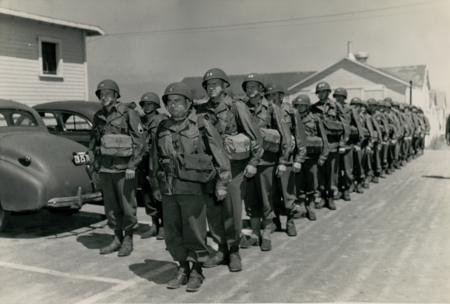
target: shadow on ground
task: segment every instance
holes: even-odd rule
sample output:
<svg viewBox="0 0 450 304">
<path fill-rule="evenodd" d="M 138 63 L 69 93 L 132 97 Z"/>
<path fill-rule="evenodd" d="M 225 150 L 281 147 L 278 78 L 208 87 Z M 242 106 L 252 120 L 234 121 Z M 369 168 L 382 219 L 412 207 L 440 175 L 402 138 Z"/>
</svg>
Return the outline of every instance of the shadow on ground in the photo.
<svg viewBox="0 0 450 304">
<path fill-rule="evenodd" d="M 130 265 L 129 268 L 133 273 L 140 277 L 156 284 L 167 284 L 175 275 L 178 269 L 177 264 L 173 262 L 152 260 L 145 260 L 144 263 L 139 263 Z"/>
<path fill-rule="evenodd" d="M 7 226 L 1 234 L 0 232 L 0 237 L 5 238 L 20 238 L 24 239 L 44 237 L 53 236 L 73 231 L 82 228 L 87 228 L 91 225 L 100 222 L 105 219 L 105 216 L 97 213 L 84 212 L 82 211 L 72 215 L 55 215 L 43 209 L 37 211 L 15 212 L 12 213 Z"/>
<path fill-rule="evenodd" d="M 439 176 L 431 175 L 425 175 L 421 177 L 425 178 L 429 178 L 442 179 L 450 179 L 450 177 Z"/>
</svg>

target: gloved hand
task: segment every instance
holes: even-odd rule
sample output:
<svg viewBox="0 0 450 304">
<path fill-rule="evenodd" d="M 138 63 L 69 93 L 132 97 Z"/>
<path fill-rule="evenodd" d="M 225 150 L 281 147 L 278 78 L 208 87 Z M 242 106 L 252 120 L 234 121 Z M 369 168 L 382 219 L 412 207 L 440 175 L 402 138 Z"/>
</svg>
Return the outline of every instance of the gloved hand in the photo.
<svg viewBox="0 0 450 304">
<path fill-rule="evenodd" d="M 125 173 L 126 180 L 134 179 L 135 177 L 135 170 L 127 169 Z"/>
<path fill-rule="evenodd" d="M 244 176 L 248 178 L 249 178 L 253 177 L 256 173 L 257 172 L 257 168 L 252 165 L 247 165 L 244 171 Z"/>
<path fill-rule="evenodd" d="M 153 195 L 154 199 L 158 201 L 162 201 L 162 194 L 161 196 L 160 190 L 155 190 L 154 192 L 153 190 Z"/>
<path fill-rule="evenodd" d="M 286 170 L 286 166 L 281 164 L 277 166 L 276 173 L 277 177 L 279 178 L 283 175 Z"/>
<path fill-rule="evenodd" d="M 294 162 L 293 165 L 293 171 L 296 173 L 300 172 L 301 168 L 301 163 L 297 162 Z"/>
<path fill-rule="evenodd" d="M 222 201 L 227 195 L 227 191 L 225 190 L 216 190 L 216 192 L 215 193 L 218 201 Z"/>
</svg>

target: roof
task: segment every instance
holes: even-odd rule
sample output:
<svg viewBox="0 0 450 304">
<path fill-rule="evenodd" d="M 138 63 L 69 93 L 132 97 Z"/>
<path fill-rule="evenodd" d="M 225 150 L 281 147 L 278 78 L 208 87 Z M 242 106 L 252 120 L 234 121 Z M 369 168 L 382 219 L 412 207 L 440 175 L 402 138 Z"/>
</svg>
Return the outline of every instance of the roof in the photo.
<svg viewBox="0 0 450 304">
<path fill-rule="evenodd" d="M 391 67 L 385 68 L 377 68 L 386 73 L 403 80 L 407 82 L 412 80 L 414 86 L 422 87 L 426 81 L 427 69 L 427 65 L 416 65 L 412 66 Z"/>
<path fill-rule="evenodd" d="M 28 19 L 46 23 L 58 25 L 66 27 L 74 28 L 86 31 L 86 36 L 93 36 L 104 35 L 104 31 L 100 27 L 73 22 L 42 16 L 28 13 L 9 9 L 4 8 L 0 8 L 0 14 Z"/>
<path fill-rule="evenodd" d="M 51 102 L 40 104 L 33 107 L 36 110 L 50 110 L 69 111 L 81 114 L 86 117 L 92 120 L 95 113 L 100 110 L 102 106 L 99 102 L 81 101 L 54 101 L 56 102 Z"/>
<path fill-rule="evenodd" d="M 288 72 L 284 73 L 267 73 L 263 74 L 258 73 L 264 79 L 265 83 L 272 82 L 278 82 L 283 85 L 285 90 L 293 84 L 298 82 L 314 73 L 315 72 Z M 194 99 L 202 99 L 207 97 L 206 91 L 203 89 L 202 85 L 203 77 L 186 77 L 181 81 L 189 87 L 194 95 Z M 240 75 L 232 75 L 228 76 L 232 91 L 234 95 L 244 95 L 245 93 L 242 89 L 242 83 L 245 78 L 248 74 L 242 74 Z"/>
</svg>

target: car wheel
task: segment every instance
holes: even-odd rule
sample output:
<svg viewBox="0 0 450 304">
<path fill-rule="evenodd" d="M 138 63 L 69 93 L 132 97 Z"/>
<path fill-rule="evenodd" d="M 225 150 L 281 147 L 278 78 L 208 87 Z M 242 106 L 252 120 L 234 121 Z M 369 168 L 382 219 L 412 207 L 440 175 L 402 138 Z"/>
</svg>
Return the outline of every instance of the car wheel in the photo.
<svg viewBox="0 0 450 304">
<path fill-rule="evenodd" d="M 80 210 L 81 209 L 63 208 L 54 208 L 50 207 L 46 209 L 51 213 L 57 215 L 72 215 L 79 212 Z"/>
<path fill-rule="evenodd" d="M 7 224 L 9 220 L 11 212 L 3 209 L 0 203 L 0 232 L 3 231 Z"/>
</svg>

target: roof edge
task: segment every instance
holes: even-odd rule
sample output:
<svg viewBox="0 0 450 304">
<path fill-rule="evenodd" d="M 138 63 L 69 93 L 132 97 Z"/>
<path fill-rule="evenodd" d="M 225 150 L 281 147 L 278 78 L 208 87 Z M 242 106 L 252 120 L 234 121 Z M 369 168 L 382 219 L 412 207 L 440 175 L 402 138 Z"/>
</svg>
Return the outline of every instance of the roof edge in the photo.
<svg viewBox="0 0 450 304">
<path fill-rule="evenodd" d="M 89 25 L 73 22 L 52 18 L 38 15 L 9 9 L 3 8 L 0 7 L 0 14 L 2 14 L 29 19 L 37 21 L 69 27 L 80 29 L 87 31 L 90 34 L 87 36 L 97 36 L 106 34 L 100 27 Z"/>
</svg>

